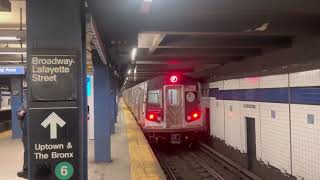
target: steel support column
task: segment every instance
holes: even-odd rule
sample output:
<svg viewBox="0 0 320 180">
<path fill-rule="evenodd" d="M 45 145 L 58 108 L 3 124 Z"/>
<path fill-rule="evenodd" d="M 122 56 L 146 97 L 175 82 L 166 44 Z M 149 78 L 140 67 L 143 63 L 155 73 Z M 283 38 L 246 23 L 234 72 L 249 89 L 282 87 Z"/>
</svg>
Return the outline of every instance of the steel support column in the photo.
<svg viewBox="0 0 320 180">
<path fill-rule="evenodd" d="M 17 138 L 21 138 L 22 135 L 20 126 L 20 122 L 16 114 L 17 112 L 20 108 L 22 104 L 23 96 L 22 77 L 12 77 L 11 80 L 11 115 L 12 133 L 12 137 L 13 139 Z"/>
<path fill-rule="evenodd" d="M 108 81 L 109 77 L 108 71 L 106 66 L 102 62 L 97 51 L 93 49 L 92 54 L 94 73 L 94 130 L 94 138 L 95 136 L 94 145 L 94 156 L 95 162 L 111 162 L 111 140 L 110 136 L 111 132 L 111 119 L 109 111 L 109 102 L 108 104 L 109 98 L 110 86 Z"/>
</svg>

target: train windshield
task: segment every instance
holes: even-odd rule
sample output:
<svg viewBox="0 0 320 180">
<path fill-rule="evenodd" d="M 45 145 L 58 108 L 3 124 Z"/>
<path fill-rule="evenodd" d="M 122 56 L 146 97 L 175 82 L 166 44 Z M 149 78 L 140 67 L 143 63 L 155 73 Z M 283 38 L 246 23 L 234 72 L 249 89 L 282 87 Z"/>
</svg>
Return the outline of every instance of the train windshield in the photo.
<svg viewBox="0 0 320 180">
<path fill-rule="evenodd" d="M 171 106 L 179 106 L 180 102 L 179 104 L 180 99 L 179 101 L 179 95 L 181 95 L 177 93 L 179 93 L 179 89 L 168 89 L 167 96 L 168 102 L 170 105 Z"/>
<path fill-rule="evenodd" d="M 148 103 L 151 104 L 159 104 L 160 106 L 161 100 L 161 91 L 159 90 L 150 90 L 152 91 L 148 91 Z"/>
</svg>

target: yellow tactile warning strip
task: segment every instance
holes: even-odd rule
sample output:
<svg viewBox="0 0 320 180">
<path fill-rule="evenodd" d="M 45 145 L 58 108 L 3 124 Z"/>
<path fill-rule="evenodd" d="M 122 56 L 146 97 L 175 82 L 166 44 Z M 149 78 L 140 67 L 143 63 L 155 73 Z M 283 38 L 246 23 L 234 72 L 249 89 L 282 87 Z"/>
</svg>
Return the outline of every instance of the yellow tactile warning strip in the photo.
<svg viewBox="0 0 320 180">
<path fill-rule="evenodd" d="M 131 172 L 132 180 L 165 180 L 166 178 L 162 169 L 151 148 L 141 130 L 125 103 L 121 99 L 120 105 L 122 112 L 123 118 L 125 118 L 126 124 L 128 141 L 129 151 L 131 166 Z"/>
</svg>

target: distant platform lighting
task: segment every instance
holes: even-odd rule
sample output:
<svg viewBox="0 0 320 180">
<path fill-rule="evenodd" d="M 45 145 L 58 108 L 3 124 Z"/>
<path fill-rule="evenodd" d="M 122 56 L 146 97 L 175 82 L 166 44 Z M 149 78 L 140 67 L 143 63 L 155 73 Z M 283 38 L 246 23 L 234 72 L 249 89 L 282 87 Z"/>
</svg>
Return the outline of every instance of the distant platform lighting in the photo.
<svg viewBox="0 0 320 180">
<path fill-rule="evenodd" d="M 0 55 L 25 55 L 28 53 L 24 52 L 14 52 L 8 51 L 6 52 L 5 50 L 4 52 L 0 52 Z"/>
<path fill-rule="evenodd" d="M 22 39 L 18 37 L 4 37 L 0 36 L 0 40 L 3 41 L 18 41 Z"/>
<path fill-rule="evenodd" d="M 133 48 L 131 54 L 131 60 L 134 61 L 136 57 L 137 52 L 137 48 Z"/>
</svg>

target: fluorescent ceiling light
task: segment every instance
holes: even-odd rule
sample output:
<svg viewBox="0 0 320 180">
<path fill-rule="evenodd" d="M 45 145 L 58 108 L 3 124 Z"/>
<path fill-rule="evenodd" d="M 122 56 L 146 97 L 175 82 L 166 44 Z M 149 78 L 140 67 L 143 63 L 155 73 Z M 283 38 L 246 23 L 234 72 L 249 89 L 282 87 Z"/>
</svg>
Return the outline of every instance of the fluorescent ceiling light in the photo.
<svg viewBox="0 0 320 180">
<path fill-rule="evenodd" d="M 137 53 L 137 48 L 133 48 L 131 54 L 131 60 L 134 61 Z"/>
<path fill-rule="evenodd" d="M 6 51 L 2 52 L 0 50 L 0 55 L 24 55 L 28 54 L 25 52 L 9 52 L 11 51 L 5 52 Z"/>
<path fill-rule="evenodd" d="M 132 74 L 131 73 L 131 69 L 128 70 L 128 75 Z"/>
<path fill-rule="evenodd" d="M 7 60 L 0 60 L 0 63 L 22 63 L 22 61 L 20 60 L 11 60 L 13 61 Z M 26 63 L 26 61 L 23 62 Z"/>
<path fill-rule="evenodd" d="M 18 37 L 4 37 L 0 36 L 0 40 L 3 41 L 17 41 L 22 39 Z"/>
<path fill-rule="evenodd" d="M 152 0 L 144 0 L 144 2 L 152 2 Z"/>
</svg>

